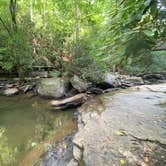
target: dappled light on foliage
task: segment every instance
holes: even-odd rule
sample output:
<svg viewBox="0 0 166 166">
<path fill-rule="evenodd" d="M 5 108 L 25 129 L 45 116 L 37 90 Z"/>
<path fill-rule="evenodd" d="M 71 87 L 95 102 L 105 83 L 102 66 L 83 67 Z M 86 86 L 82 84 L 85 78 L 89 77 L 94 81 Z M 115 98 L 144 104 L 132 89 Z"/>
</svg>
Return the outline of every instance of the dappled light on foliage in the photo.
<svg viewBox="0 0 166 166">
<path fill-rule="evenodd" d="M 117 0 L 113 1 L 107 0 L 99 1 L 101 0 L 82 0 L 46 1 L 39 0 L 37 1 L 30 0 L 22 1 L 8 1 L 2 0 L 0 3 L 0 26 L 1 30 L 0 35 L 0 62 L 1 70 L 8 72 L 16 72 L 20 77 L 28 75 L 33 69 L 33 66 L 53 66 L 56 70 L 69 75 L 76 74 L 73 72 L 78 72 L 77 74 L 86 79 L 97 80 L 94 76 L 99 73 L 99 76 L 101 70 L 106 71 L 114 68 L 119 71 L 125 71 L 131 73 L 151 72 L 155 68 L 156 72 L 165 71 L 165 57 L 156 55 L 165 54 L 166 45 L 165 41 L 166 35 L 166 5 L 165 0 L 147 0 L 125 1 Z M 159 67 L 155 67 L 158 61 L 164 62 Z M 83 65 L 84 63 L 89 65 Z M 156 53 L 153 52 L 160 51 Z"/>
</svg>

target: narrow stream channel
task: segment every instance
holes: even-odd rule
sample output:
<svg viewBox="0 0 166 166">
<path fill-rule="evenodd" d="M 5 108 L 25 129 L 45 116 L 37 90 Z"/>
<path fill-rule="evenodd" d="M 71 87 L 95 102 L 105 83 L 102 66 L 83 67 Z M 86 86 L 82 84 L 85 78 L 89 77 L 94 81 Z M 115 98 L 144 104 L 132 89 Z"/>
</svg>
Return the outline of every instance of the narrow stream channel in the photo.
<svg viewBox="0 0 166 166">
<path fill-rule="evenodd" d="M 26 96 L 8 97 L 0 96 L 0 166 L 31 166 L 37 162 L 43 153 L 47 151 L 51 144 L 60 140 L 70 133 L 75 129 L 76 125 L 74 121 L 72 120 L 72 116 L 73 110 L 65 111 L 61 111 L 55 112 L 50 110 L 48 105 L 48 101 L 37 97 L 30 98 Z"/>
</svg>

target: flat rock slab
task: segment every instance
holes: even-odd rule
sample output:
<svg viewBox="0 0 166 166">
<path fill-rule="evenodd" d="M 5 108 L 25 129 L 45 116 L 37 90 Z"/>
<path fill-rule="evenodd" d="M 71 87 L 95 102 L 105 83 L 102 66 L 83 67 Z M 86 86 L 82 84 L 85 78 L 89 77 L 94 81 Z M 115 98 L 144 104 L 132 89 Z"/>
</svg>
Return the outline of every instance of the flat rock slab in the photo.
<svg viewBox="0 0 166 166">
<path fill-rule="evenodd" d="M 147 85 L 135 87 L 119 91 L 114 94 L 110 93 L 102 95 L 83 105 L 79 110 L 80 114 L 78 127 L 79 129 L 73 140 L 75 146 L 79 147 L 82 152 L 82 157 L 77 163 L 83 163 L 87 166 L 117 166 L 121 165 L 132 166 L 138 165 L 145 166 L 166 166 L 166 84 L 160 84 L 158 85 Z M 77 156 L 73 158 L 77 159 Z"/>
</svg>

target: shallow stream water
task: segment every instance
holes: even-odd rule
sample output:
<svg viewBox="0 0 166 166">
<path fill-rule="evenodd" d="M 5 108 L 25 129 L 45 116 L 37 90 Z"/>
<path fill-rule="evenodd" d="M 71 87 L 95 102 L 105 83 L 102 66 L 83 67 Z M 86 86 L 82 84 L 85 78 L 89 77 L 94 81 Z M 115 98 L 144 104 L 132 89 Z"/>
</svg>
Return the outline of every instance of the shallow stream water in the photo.
<svg viewBox="0 0 166 166">
<path fill-rule="evenodd" d="M 31 166 L 36 163 L 40 156 L 45 152 L 46 152 L 49 147 L 53 143 L 60 140 L 72 131 L 76 127 L 75 123 L 72 119 L 73 110 L 65 111 L 59 111 L 57 112 L 50 110 L 47 99 L 46 101 L 40 98 L 36 97 L 31 98 L 26 96 L 8 97 L 0 96 L 0 166 Z"/>
</svg>

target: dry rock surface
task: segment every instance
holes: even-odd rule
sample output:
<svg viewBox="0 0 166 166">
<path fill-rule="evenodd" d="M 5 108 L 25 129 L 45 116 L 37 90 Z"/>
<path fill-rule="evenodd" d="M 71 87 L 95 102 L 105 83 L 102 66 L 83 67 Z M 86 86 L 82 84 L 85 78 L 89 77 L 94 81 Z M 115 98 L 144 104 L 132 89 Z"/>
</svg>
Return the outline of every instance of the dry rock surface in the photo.
<svg viewBox="0 0 166 166">
<path fill-rule="evenodd" d="M 137 165 L 146 166 L 166 166 L 166 93 L 166 84 L 159 84 L 157 85 L 145 85 L 131 88 L 113 93 L 104 94 L 86 103 L 79 109 L 78 126 L 78 131 L 73 140 L 74 145 L 73 150 L 73 158 L 68 165 L 72 166 L 76 165 L 97 166 L 117 166 L 122 165 L 133 166 Z"/>
<path fill-rule="evenodd" d="M 39 84 L 37 90 L 38 94 L 43 97 L 50 98 L 59 98 L 64 96 L 66 92 L 67 86 L 67 84 L 64 79 L 60 78 L 45 78 L 47 79 L 42 79 Z"/>
</svg>

